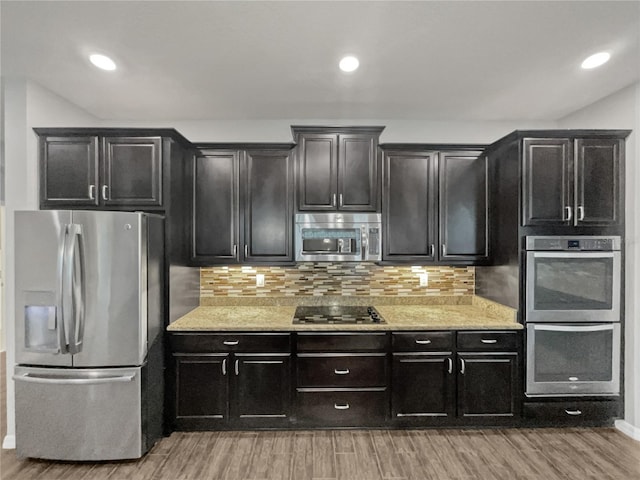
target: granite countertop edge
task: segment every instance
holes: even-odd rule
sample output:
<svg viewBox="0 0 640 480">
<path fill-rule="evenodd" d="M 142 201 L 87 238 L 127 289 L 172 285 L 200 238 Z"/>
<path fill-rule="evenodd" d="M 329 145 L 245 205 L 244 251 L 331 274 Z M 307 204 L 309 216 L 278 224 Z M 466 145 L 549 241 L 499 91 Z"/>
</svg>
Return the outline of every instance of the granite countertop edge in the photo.
<svg viewBox="0 0 640 480">
<path fill-rule="evenodd" d="M 248 302 L 240 296 L 227 301 L 205 302 L 180 318 L 167 327 L 168 332 L 285 331 L 366 331 L 459 330 L 482 330 L 491 329 L 518 330 L 524 328 L 517 320 L 516 310 L 479 296 L 453 296 L 449 297 L 315 297 L 281 301 L 281 297 L 261 302 L 252 297 Z M 292 320 L 296 305 L 334 305 L 337 304 L 374 305 L 388 323 L 375 325 L 371 324 L 326 325 L 318 324 L 293 324 Z"/>
</svg>

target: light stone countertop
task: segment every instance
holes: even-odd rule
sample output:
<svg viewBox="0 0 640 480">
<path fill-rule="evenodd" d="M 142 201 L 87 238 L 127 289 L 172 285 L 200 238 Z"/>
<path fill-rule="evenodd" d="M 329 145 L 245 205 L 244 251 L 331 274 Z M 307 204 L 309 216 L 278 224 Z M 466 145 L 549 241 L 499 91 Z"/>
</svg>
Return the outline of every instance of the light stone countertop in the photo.
<svg viewBox="0 0 640 480">
<path fill-rule="evenodd" d="M 388 304 L 384 298 L 372 297 L 368 299 L 386 321 L 386 324 L 349 324 L 345 325 L 327 324 L 292 324 L 296 305 L 273 305 L 268 302 L 264 305 L 229 305 L 199 306 L 170 325 L 166 330 L 175 332 L 206 331 L 363 331 L 473 329 L 522 329 L 522 325 L 516 322 L 516 310 L 476 296 L 463 303 L 457 300 L 451 304 L 442 303 L 442 301 L 430 302 L 426 299 L 424 304 L 418 304 L 413 298 L 407 306 L 394 301 Z"/>
</svg>

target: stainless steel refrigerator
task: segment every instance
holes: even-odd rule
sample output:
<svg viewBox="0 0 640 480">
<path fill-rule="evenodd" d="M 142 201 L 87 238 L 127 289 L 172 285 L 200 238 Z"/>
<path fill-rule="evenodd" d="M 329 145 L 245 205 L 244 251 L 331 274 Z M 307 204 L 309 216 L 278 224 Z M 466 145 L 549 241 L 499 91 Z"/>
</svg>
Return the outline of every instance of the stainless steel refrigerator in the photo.
<svg viewBox="0 0 640 480">
<path fill-rule="evenodd" d="M 16 351 L 15 384 L 16 406 L 16 449 L 19 456 L 64 460 L 107 460 L 137 458 L 143 455 L 162 434 L 163 364 L 162 360 L 164 223 L 162 216 L 130 212 L 57 210 L 53 211 L 19 211 L 15 213 L 16 277 L 15 325 Z"/>
</svg>

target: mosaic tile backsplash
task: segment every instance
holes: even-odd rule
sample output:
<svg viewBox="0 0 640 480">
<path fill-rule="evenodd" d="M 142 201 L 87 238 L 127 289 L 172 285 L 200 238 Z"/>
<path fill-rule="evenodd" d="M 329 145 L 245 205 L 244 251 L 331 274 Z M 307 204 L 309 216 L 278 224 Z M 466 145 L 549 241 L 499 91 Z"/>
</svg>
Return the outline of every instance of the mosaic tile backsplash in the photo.
<svg viewBox="0 0 640 480">
<path fill-rule="evenodd" d="M 223 297 L 283 297 L 306 296 L 468 296 L 474 295 L 475 279 L 475 267 L 450 267 L 446 266 L 428 267 L 396 266 L 381 266 L 371 263 L 314 263 L 308 262 L 289 267 L 257 266 L 206 267 L 200 269 L 200 298 Z M 265 275 L 265 287 L 256 287 L 256 274 Z M 428 286 L 420 286 L 419 274 L 428 273 Z"/>
</svg>

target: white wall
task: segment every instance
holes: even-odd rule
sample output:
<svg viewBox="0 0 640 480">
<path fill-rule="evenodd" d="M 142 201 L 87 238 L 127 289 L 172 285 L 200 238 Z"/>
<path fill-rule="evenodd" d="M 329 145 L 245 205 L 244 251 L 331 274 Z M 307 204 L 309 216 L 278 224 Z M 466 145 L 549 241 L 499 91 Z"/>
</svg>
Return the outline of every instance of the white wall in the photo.
<svg viewBox="0 0 640 480">
<path fill-rule="evenodd" d="M 23 209 L 38 209 L 37 137 L 31 128 L 46 126 L 90 126 L 98 123 L 97 119 L 58 96 L 34 83 L 20 79 L 3 79 L 4 91 L 4 132 L 5 136 L 4 151 L 6 180 L 5 189 L 5 245 L 3 263 L 5 270 L 5 280 L 4 331 L 6 335 L 7 365 L 7 436 L 4 440 L 3 447 L 11 448 L 15 445 L 14 396 L 13 372 L 14 358 L 13 340 L 14 336 L 14 264 L 13 211 Z"/>
<path fill-rule="evenodd" d="M 640 131 L 640 82 L 611 95 L 560 120 L 558 125 L 562 128 L 594 128 L 629 129 L 633 130 L 626 143 L 626 226 L 625 247 L 626 258 L 625 319 L 626 323 L 625 346 L 625 421 L 617 424 L 620 429 L 640 440 L 640 294 L 640 220 L 640 142 L 638 138 Z"/>
<path fill-rule="evenodd" d="M 379 140 L 383 143 L 405 142 L 413 143 L 491 143 L 516 129 L 554 128 L 557 123 L 550 121 L 541 122 L 537 121 L 479 122 L 455 122 L 382 119 L 355 119 L 351 120 L 313 119 L 283 119 L 277 120 L 188 121 L 182 120 L 158 122 L 152 120 L 141 122 L 125 122 L 118 120 L 104 120 L 103 126 L 126 127 L 173 127 L 189 140 L 195 143 L 202 142 L 292 142 L 291 125 L 307 125 L 354 126 L 359 125 L 386 126 Z"/>
</svg>

